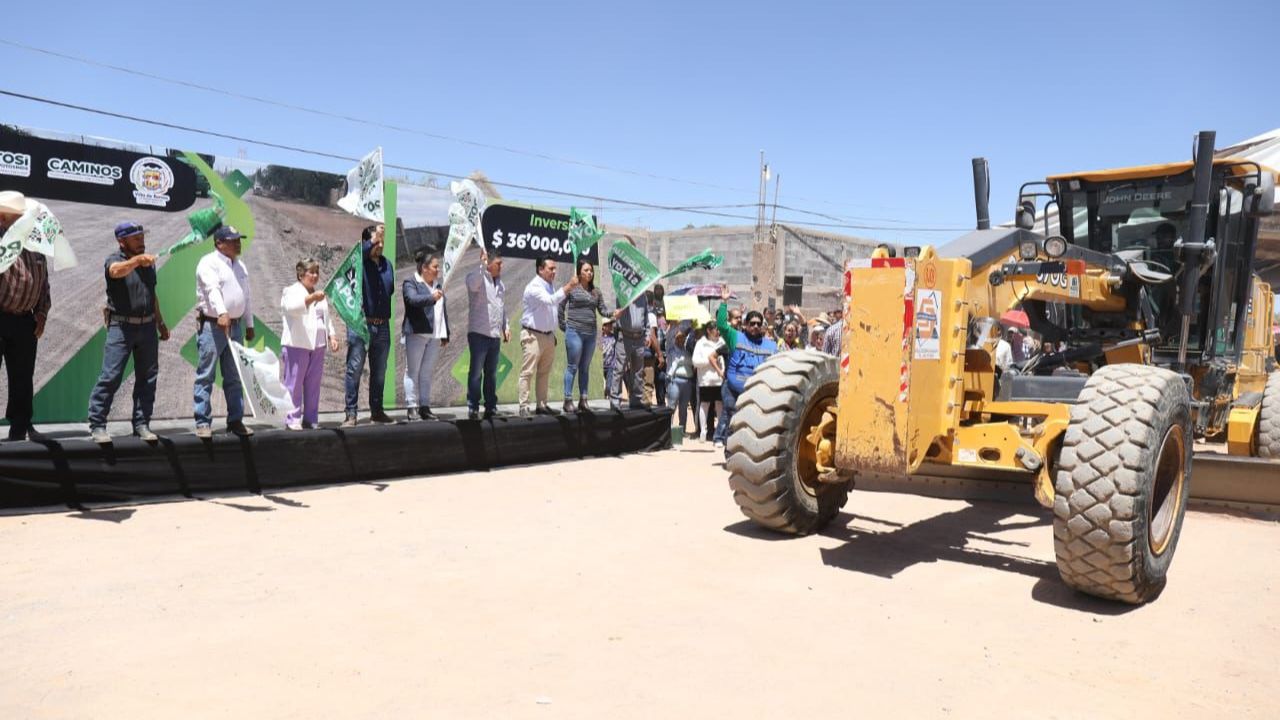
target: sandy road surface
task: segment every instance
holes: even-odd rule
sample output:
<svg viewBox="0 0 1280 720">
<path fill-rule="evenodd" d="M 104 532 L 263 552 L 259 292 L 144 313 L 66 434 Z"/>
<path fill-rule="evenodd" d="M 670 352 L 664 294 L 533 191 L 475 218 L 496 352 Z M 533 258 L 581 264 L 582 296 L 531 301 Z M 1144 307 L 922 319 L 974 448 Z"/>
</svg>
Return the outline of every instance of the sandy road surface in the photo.
<svg viewBox="0 0 1280 720">
<path fill-rule="evenodd" d="M 559 718 L 774 717 L 1274 717 L 1280 698 L 1274 670 L 1280 663 L 1280 524 L 1192 512 L 1166 593 L 1151 605 L 1133 610 L 1076 595 L 1058 583 L 1047 519 L 1033 507 L 856 492 L 831 532 L 785 541 L 754 531 L 736 511 L 709 446 L 692 442 L 679 451 L 422 479 L 79 513 L 0 517 L 0 717 Z"/>
</svg>

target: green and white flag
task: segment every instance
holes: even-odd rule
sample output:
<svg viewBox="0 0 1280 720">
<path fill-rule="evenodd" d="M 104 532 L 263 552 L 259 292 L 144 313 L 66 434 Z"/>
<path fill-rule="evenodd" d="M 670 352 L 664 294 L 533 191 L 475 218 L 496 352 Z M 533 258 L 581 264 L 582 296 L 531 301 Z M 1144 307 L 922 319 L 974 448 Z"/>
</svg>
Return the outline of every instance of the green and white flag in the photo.
<svg viewBox="0 0 1280 720">
<path fill-rule="evenodd" d="M 442 257 L 442 285 L 446 282 L 458 264 L 469 243 L 474 241 L 477 245 L 482 247 L 480 236 L 480 221 L 485 202 L 484 194 L 471 179 L 450 182 L 450 188 L 454 196 L 454 200 L 449 209 L 450 229 Z"/>
<path fill-rule="evenodd" d="M 159 253 L 159 257 L 164 257 L 198 244 L 208 239 L 222 224 L 226 214 L 225 204 L 221 196 L 216 192 L 210 191 L 214 203 L 212 207 L 201 209 L 188 214 L 188 223 L 191 229 L 183 238 L 173 245 Z"/>
<path fill-rule="evenodd" d="M 663 279 L 679 274 L 695 270 L 711 270 L 720 266 L 724 260 L 723 256 L 714 255 L 709 248 L 685 260 L 672 270 L 662 275 Z"/>
<path fill-rule="evenodd" d="M 44 204 L 28 198 L 23 215 L 0 237 L 0 273 L 7 271 L 17 259 L 23 250 L 44 254 L 52 259 L 53 269 L 58 270 L 76 266 L 77 259 L 66 238 L 59 220 Z"/>
<path fill-rule="evenodd" d="M 243 390 L 244 401 L 250 414 L 259 421 L 273 419 L 282 423 L 285 416 L 295 410 L 291 395 L 280 380 L 279 360 L 271 350 L 266 348 L 259 350 L 244 346 L 232 339 L 230 343 L 235 356 Z"/>
<path fill-rule="evenodd" d="M 370 339 L 366 320 L 363 309 L 363 265 L 362 244 L 356 244 L 347 255 L 325 287 L 326 299 L 345 324 L 368 344 Z"/>
<path fill-rule="evenodd" d="M 575 271 L 577 267 L 579 257 L 587 252 L 592 246 L 596 245 L 605 232 L 597 228 L 594 217 L 589 213 L 570 207 L 570 228 L 568 232 L 568 239 L 572 252 Z"/>
<path fill-rule="evenodd" d="M 338 200 L 338 205 L 347 212 L 360 217 L 379 222 L 384 222 L 383 159 L 382 147 L 378 147 L 363 158 L 347 175 L 347 195 Z"/>
<path fill-rule="evenodd" d="M 608 265 L 619 307 L 625 307 L 655 284 L 661 276 L 660 271 L 647 257 L 631 244 L 624 242 L 617 242 L 612 246 L 608 258 Z"/>
</svg>

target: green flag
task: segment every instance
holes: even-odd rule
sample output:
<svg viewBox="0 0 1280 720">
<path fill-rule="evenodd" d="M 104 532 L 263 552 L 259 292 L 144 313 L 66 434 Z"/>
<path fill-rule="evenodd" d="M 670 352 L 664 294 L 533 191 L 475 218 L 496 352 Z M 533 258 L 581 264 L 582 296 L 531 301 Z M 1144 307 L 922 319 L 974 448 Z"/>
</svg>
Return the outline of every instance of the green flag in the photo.
<svg viewBox="0 0 1280 720">
<path fill-rule="evenodd" d="M 662 275 L 662 278 L 667 278 L 679 274 L 697 269 L 706 270 L 711 270 L 720 266 L 723 262 L 724 256 L 714 255 L 709 248 L 685 260 L 672 270 Z"/>
<path fill-rule="evenodd" d="M 362 244 L 356 244 L 342 262 L 326 286 L 325 291 L 328 300 L 343 322 L 368 344 L 370 340 L 368 328 L 363 309 L 363 267 Z"/>
<path fill-rule="evenodd" d="M 625 307 L 657 282 L 661 275 L 657 267 L 634 246 L 626 242 L 617 242 L 611 248 L 608 259 L 608 265 L 619 307 Z"/>
<path fill-rule="evenodd" d="M 601 239 L 605 232 L 598 229 L 592 214 L 570 207 L 570 228 L 568 232 L 568 239 L 572 252 L 575 271 L 580 255 L 585 253 Z"/>
<path fill-rule="evenodd" d="M 216 192 L 210 192 L 214 203 L 212 207 L 196 210 L 188 215 L 188 222 L 191 229 L 185 236 L 172 246 L 159 253 L 161 257 L 172 254 L 203 242 L 212 236 L 213 232 L 222 225 L 226 214 L 226 206 L 221 196 Z"/>
</svg>

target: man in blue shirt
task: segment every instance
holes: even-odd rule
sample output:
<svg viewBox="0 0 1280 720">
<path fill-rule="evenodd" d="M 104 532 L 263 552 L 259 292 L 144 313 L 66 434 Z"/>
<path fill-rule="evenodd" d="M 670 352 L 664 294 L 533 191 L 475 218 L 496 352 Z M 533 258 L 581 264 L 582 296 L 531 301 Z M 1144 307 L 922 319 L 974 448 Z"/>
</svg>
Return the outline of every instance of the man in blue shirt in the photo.
<svg viewBox="0 0 1280 720">
<path fill-rule="evenodd" d="M 362 234 L 362 245 L 364 278 L 363 291 L 363 307 L 370 339 L 367 347 L 362 338 L 349 327 L 345 383 L 346 417 L 342 427 L 354 427 L 357 422 L 359 387 L 367 356 L 370 364 L 369 387 L 371 421 L 381 423 L 393 422 L 383 409 L 383 390 L 387 360 L 391 346 L 390 322 L 392 307 L 391 302 L 394 289 L 394 266 L 383 254 L 385 226 L 380 224 L 365 228 Z"/>
<path fill-rule="evenodd" d="M 741 330 L 733 328 L 729 321 L 728 301 L 731 295 L 727 285 L 722 285 L 722 302 L 717 311 L 716 323 L 729 352 L 722 392 L 722 408 L 720 420 L 717 424 L 714 447 L 724 447 L 729 435 L 729 426 L 736 409 L 738 396 L 744 391 L 746 382 L 760 364 L 779 351 L 777 342 L 765 336 L 764 317 L 759 311 L 752 310 L 746 314 Z"/>
</svg>

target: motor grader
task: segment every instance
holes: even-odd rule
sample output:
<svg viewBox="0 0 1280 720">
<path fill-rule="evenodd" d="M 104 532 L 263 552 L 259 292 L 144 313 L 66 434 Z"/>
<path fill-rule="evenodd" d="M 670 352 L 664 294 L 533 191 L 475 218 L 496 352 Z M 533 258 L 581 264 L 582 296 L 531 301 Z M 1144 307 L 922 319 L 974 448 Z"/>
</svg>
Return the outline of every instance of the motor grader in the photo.
<svg viewBox="0 0 1280 720">
<path fill-rule="evenodd" d="M 743 513 L 763 527 L 797 535 L 815 532 L 833 520 L 858 482 L 919 476 L 1016 480 L 1033 485 L 1035 498 L 1052 512 L 1057 568 L 1067 585 L 1089 594 L 1135 604 L 1151 600 L 1162 590 L 1179 536 L 1191 483 L 1193 443 L 1200 438 L 1225 438 L 1233 453 L 1280 456 L 1280 381 L 1270 343 L 1271 290 L 1253 274 L 1259 219 L 1274 212 L 1276 173 L 1252 162 L 1214 157 L 1214 133 L 1201 132 L 1192 161 L 1054 176 L 1022 186 L 1013 226 L 992 228 L 986 220 L 986 161 L 973 162 L 979 228 L 941 248 L 906 248 L 900 258 L 878 249 L 869 260 L 851 261 L 844 276 L 845 320 L 839 358 L 812 351 L 782 352 L 758 367 L 739 398 L 727 445 L 730 486 Z M 1021 362 L 996 363 L 1000 316 L 1020 308 L 1040 346 Z"/>
</svg>

